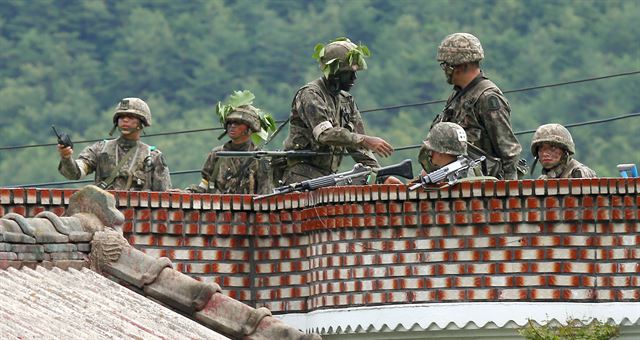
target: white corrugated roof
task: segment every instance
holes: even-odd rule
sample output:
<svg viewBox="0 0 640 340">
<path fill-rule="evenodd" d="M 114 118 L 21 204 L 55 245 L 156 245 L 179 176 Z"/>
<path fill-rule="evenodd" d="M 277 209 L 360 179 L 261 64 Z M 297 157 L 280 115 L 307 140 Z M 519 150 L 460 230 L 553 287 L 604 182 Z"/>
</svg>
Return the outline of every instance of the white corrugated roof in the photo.
<svg viewBox="0 0 640 340">
<path fill-rule="evenodd" d="M 64 270 L 57 268 L 50 270 L 38 266 L 35 271 L 26 267 L 20 270 L 10 268 L 0 271 L 0 338 L 57 339 L 124 339 L 128 338 L 143 339 L 229 339 L 207 328 L 120 285 L 86 268 L 80 271 L 72 269 Z"/>
<path fill-rule="evenodd" d="M 424 330 L 485 329 L 517 328 L 524 325 L 530 320 L 542 324 L 552 320 L 563 323 L 570 319 L 612 321 L 621 326 L 635 325 L 640 327 L 640 302 L 583 303 L 541 302 L 476 302 L 472 303 L 449 303 L 375 306 L 313 311 L 305 314 L 293 314 L 277 315 L 281 320 L 290 325 L 311 332 L 316 332 L 322 335 L 352 333 L 373 333 L 409 330 L 415 331 Z"/>
</svg>

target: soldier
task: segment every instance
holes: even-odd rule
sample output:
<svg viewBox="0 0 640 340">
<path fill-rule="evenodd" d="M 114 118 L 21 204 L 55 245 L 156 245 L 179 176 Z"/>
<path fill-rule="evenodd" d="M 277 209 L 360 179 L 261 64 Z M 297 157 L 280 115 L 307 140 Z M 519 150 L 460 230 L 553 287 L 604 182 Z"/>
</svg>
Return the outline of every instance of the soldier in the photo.
<svg viewBox="0 0 640 340">
<path fill-rule="evenodd" d="M 487 174 L 503 179 L 518 179 L 518 161 L 522 148 L 513 132 L 510 121 L 510 105 L 498 87 L 485 76 L 480 68 L 480 62 L 484 56 L 483 50 L 479 40 L 473 35 L 466 33 L 455 33 L 446 37 L 438 47 L 437 58 L 446 76 L 448 83 L 454 85 L 454 91 L 449 98 L 444 109 L 435 119 L 431 127 L 440 122 L 455 122 L 465 129 L 470 143 L 479 151 L 494 162 L 488 162 Z"/>
<path fill-rule="evenodd" d="M 276 126 L 270 123 L 272 119 L 270 115 L 251 105 L 255 95 L 248 91 L 243 92 L 235 92 L 228 100 L 234 103 L 222 106 L 219 102 L 216 110 L 226 131 L 231 140 L 223 145 L 215 148 L 210 151 L 201 171 L 202 177 L 200 184 L 188 187 L 185 191 L 203 193 L 232 194 L 267 194 L 273 191 L 271 173 L 266 159 L 244 158 L 223 158 L 215 155 L 220 151 L 256 151 L 261 149 L 252 142 L 251 135 L 262 133 L 266 135 L 268 130 L 273 130 Z"/>
<path fill-rule="evenodd" d="M 373 167 L 380 167 L 372 151 L 386 157 L 393 153 L 393 147 L 382 138 L 366 135 L 363 122 L 354 100 L 349 91 L 354 85 L 357 78 L 356 72 L 367 68 L 364 58 L 370 55 L 369 50 L 364 45 L 357 45 L 345 38 L 339 38 L 326 45 L 318 44 L 314 56 L 318 60 L 324 76 L 313 81 L 300 88 L 295 94 L 290 115 L 290 132 L 284 143 L 284 150 L 309 150 L 326 153 L 310 159 L 288 159 L 282 182 L 289 184 L 336 173 L 341 162 L 344 151 L 348 151 L 356 162 Z M 403 183 L 391 176 L 385 183 Z"/>
<path fill-rule="evenodd" d="M 80 154 L 77 160 L 72 160 L 73 150 L 58 143 L 57 147 L 61 158 L 58 169 L 60 173 L 68 179 L 77 180 L 95 171 L 95 184 L 104 189 L 146 191 L 164 191 L 171 188 L 171 182 L 168 168 L 163 155 L 155 146 L 150 146 L 139 140 L 144 127 L 151 126 L 151 113 L 147 104 L 139 98 L 124 98 L 118 104 L 113 119 L 113 125 L 110 135 L 118 128 L 121 136 L 115 140 L 101 141 L 85 148 Z"/>
<path fill-rule="evenodd" d="M 421 176 L 425 176 L 427 173 L 435 171 L 457 160 L 459 155 L 467 156 L 467 135 L 464 129 L 457 124 L 449 122 L 442 122 L 434 125 L 429 132 L 420 149 L 418 159 L 423 168 Z M 478 177 L 482 176 L 481 170 L 477 167 L 469 170 L 463 177 Z M 414 182 L 420 178 L 412 180 Z"/>
<path fill-rule="evenodd" d="M 569 131 L 563 126 L 559 124 L 546 124 L 539 127 L 534 134 L 531 145 L 531 151 L 534 156 L 534 164 L 531 170 L 539 160 L 543 168 L 542 173 L 539 179 L 558 178 L 592 178 L 597 176 L 593 170 L 579 162 L 572 157 L 575 153 L 575 145 Z"/>
</svg>

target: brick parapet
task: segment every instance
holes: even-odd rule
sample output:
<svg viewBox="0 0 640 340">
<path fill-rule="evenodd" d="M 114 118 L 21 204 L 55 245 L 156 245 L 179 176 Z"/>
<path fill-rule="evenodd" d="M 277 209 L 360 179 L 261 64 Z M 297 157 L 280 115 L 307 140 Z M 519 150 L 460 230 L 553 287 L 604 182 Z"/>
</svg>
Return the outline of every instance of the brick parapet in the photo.
<svg viewBox="0 0 640 340">
<path fill-rule="evenodd" d="M 320 189 L 314 192 L 289 194 L 254 203 L 247 195 L 207 195 L 172 193 L 115 192 L 117 206 L 125 215 L 124 231 L 131 244 L 152 255 L 170 257 L 179 270 L 198 279 L 218 282 L 228 295 L 249 304 L 268 307 L 275 312 L 303 312 L 325 308 L 397 303 L 485 301 L 573 301 L 577 302 L 636 301 L 640 298 L 640 195 L 640 179 L 533 180 L 465 183 L 441 190 L 409 192 L 403 187 L 382 185 Z M 73 190 L 0 189 L 1 214 L 15 212 L 30 217 L 46 209 L 62 215 Z"/>
</svg>

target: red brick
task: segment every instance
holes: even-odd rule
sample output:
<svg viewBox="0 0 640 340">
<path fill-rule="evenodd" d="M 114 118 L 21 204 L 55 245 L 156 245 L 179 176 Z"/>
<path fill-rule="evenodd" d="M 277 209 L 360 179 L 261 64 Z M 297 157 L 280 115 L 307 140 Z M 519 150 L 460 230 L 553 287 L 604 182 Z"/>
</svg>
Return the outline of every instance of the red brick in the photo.
<svg viewBox="0 0 640 340">
<path fill-rule="evenodd" d="M 538 198 L 534 197 L 527 197 L 525 203 L 525 207 L 528 209 L 536 209 L 540 207 L 540 202 Z"/>
<path fill-rule="evenodd" d="M 420 224 L 428 226 L 432 224 L 433 222 L 431 215 L 427 214 L 421 214 L 420 217 Z"/>
<path fill-rule="evenodd" d="M 507 208 L 510 209 L 521 209 L 522 207 L 520 198 L 508 198 L 507 201 Z"/>
</svg>

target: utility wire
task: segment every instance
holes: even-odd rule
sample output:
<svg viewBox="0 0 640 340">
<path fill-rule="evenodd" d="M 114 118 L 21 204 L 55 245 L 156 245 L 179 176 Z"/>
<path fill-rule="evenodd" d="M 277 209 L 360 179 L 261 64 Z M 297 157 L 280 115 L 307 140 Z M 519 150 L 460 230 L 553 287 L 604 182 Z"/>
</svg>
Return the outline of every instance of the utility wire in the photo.
<svg viewBox="0 0 640 340">
<path fill-rule="evenodd" d="M 627 114 L 603 119 L 587 121 L 568 124 L 564 125 L 566 128 L 582 126 L 588 125 L 605 123 L 613 121 L 640 116 L 640 111 L 635 113 L 631 113 Z M 516 132 L 515 131 L 515 135 L 529 134 L 533 133 L 537 130 L 533 130 L 527 130 Z"/>
<path fill-rule="evenodd" d="M 83 180 L 63 181 L 51 182 L 24 184 L 19 185 L 7 186 L 7 188 L 20 188 L 45 187 L 52 186 L 67 185 L 87 183 L 92 183 L 95 181 L 92 179 L 85 179 Z M 198 173 L 202 170 L 182 170 L 178 171 L 170 172 L 170 175 L 180 175 L 185 174 Z"/>
<path fill-rule="evenodd" d="M 604 119 L 594 120 L 574 123 L 563 125 L 568 128 L 597 124 L 606 123 L 618 120 L 640 116 L 640 112 L 636 112 L 612 117 Z M 29 184 L 9 186 L 10 187 L 43 187 L 60 185 L 71 184 L 75 184 L 93 182 L 93 180 L 81 180 L 77 181 L 70 181 L 50 182 Z M 414 144 L 416 145 L 411 145 L 394 148 L 395 151 L 402 151 L 420 148 L 422 144 Z M 196 173 L 200 172 L 202 170 L 184 170 L 171 172 L 170 175 L 178 175 Z M 522 131 L 514 132 L 515 135 L 521 135 L 534 133 L 537 130 L 524 130 Z M 346 153 L 345 156 L 352 154 Z"/>
<path fill-rule="evenodd" d="M 146 133 L 141 137 L 149 137 L 169 135 L 182 134 L 207 131 L 224 130 L 224 127 L 214 127 L 212 128 L 207 128 L 187 130 L 174 131 L 170 132 L 165 132 L 146 134 Z M 14 146 L 0 147 L 0 151 L 5 150 L 9 150 L 18 149 L 39 147 L 48 146 L 56 146 L 58 143 L 45 143 L 43 144 L 34 144 L 28 145 Z M 110 138 L 104 138 L 102 139 L 96 139 L 88 140 L 74 141 L 74 144 L 81 144 L 95 142 L 104 140 Z M 282 123 L 285 121 L 276 121 L 276 123 Z"/>
<path fill-rule="evenodd" d="M 523 88 L 504 91 L 503 93 L 512 93 L 523 92 L 545 88 L 549 88 L 580 83 L 594 81 L 611 78 L 631 75 L 640 74 L 640 69 L 639 71 L 635 71 L 613 74 L 605 76 L 595 77 L 557 83 L 542 85 L 527 87 Z M 429 105 L 439 103 L 443 103 L 447 100 L 434 100 L 430 101 L 406 104 L 362 110 L 360 112 L 362 113 L 379 111 L 396 109 L 400 108 L 420 106 Z"/>
<path fill-rule="evenodd" d="M 599 80 L 631 75 L 640 74 L 640 69 L 639 71 L 635 71 L 619 73 L 603 76 L 549 84 L 534 86 L 511 90 L 504 91 L 504 93 L 511 93 L 524 92 L 534 90 L 568 85 Z M 363 113 L 390 110 L 402 108 L 428 105 L 447 102 L 444 100 L 431 100 L 433 101 L 428 101 L 384 107 L 362 110 L 359 112 Z M 170 135 L 191 133 L 208 131 L 223 130 L 223 127 L 215 127 L 211 128 L 207 128 L 177 131 L 148 134 L 143 135 L 143 137 L 149 137 Z M 38 144 L 11 146 L 0 147 L 0 151 L 49 146 L 54 146 L 58 143 L 47 143 L 43 144 Z M 93 139 L 91 140 L 85 140 L 74 142 L 76 144 L 82 144 L 100 141 L 105 139 Z M 276 123 L 281 124 L 278 129 L 278 132 L 285 126 L 288 120 L 278 121 Z"/>
</svg>

